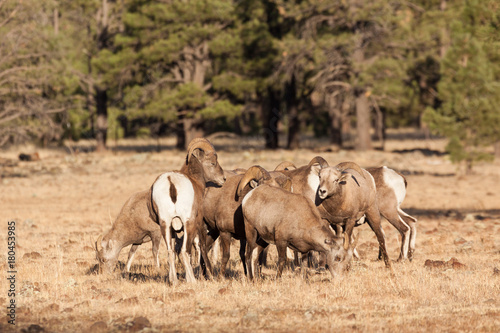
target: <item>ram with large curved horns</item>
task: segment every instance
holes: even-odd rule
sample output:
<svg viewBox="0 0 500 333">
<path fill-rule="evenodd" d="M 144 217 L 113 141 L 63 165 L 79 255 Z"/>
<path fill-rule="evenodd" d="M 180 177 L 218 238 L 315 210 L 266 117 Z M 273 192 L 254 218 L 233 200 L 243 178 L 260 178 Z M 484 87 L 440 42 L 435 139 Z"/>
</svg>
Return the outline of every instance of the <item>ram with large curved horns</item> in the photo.
<svg viewBox="0 0 500 333">
<path fill-rule="evenodd" d="M 377 202 L 375 181 L 372 175 L 367 171 L 361 168 L 355 162 L 343 162 L 334 167 L 329 166 L 320 170 L 319 177 L 319 185 L 317 193 L 317 205 L 322 217 L 327 220 L 332 224 L 342 225 L 346 235 L 344 245 L 345 250 L 349 248 L 349 242 L 352 236 L 353 229 L 357 221 L 365 216 L 377 238 L 382 256 L 388 269 L 392 267 L 387 252 L 385 241 L 385 236 L 381 224 L 381 218 Z"/>
</svg>

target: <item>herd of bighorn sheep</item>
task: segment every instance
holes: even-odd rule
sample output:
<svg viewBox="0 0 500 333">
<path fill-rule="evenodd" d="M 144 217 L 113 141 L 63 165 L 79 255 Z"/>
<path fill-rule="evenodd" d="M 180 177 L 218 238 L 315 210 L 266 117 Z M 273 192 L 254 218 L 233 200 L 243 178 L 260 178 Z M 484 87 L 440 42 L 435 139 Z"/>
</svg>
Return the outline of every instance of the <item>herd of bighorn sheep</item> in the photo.
<svg viewBox="0 0 500 333">
<path fill-rule="evenodd" d="M 356 250 L 357 237 L 353 236 L 353 228 L 367 222 L 374 232 L 379 244 L 379 258 L 384 260 L 386 267 L 392 268 L 387 251 L 384 232 L 381 226 L 381 217 L 386 218 L 401 234 L 401 250 L 398 261 L 412 260 L 415 246 L 417 220 L 403 211 L 400 206 L 405 197 L 407 182 L 403 175 L 387 167 L 364 169 L 353 162 L 343 162 L 331 167 L 321 156 L 314 157 L 308 165 L 296 168 L 291 162 L 286 161 L 279 164 L 274 171 L 268 171 L 258 165 L 247 169 L 223 170 L 219 164 L 217 154 L 212 144 L 204 138 L 196 138 L 189 144 L 185 161 L 179 171 L 166 172 L 158 176 L 149 189 L 134 194 L 126 201 L 112 227 L 104 236 L 100 236 L 94 245 L 100 271 L 112 271 L 116 266 L 119 253 L 124 247 L 131 245 L 125 270 L 130 271 L 132 261 L 139 245 L 151 241 L 156 266 L 160 268 L 159 249 L 162 238 L 166 244 L 169 281 L 174 285 L 178 280 L 175 264 L 176 254 L 184 266 L 186 282 L 196 282 L 192 266 L 191 254 L 193 247 L 198 250 L 201 269 L 207 279 L 213 276 L 212 267 L 207 254 L 216 240 L 220 239 L 222 250 L 220 274 L 225 274 L 230 254 L 230 246 L 232 237 L 240 241 L 240 257 L 245 273 L 250 280 L 260 276 L 258 259 L 265 256 L 265 250 L 270 243 L 276 246 L 278 255 L 277 276 L 281 276 L 286 260 L 287 248 L 304 255 L 313 251 L 320 253 L 320 265 L 324 265 L 333 277 L 350 265 L 353 256 L 359 257 Z M 306 275 L 306 260 L 302 260 L 302 274 Z"/>
</svg>

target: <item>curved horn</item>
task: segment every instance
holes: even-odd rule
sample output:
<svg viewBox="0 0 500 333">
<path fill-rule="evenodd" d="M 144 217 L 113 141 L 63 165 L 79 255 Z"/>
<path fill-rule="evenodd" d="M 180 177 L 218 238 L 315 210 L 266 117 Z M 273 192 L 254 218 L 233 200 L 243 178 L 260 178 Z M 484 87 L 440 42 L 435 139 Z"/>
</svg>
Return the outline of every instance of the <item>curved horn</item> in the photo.
<svg viewBox="0 0 500 333">
<path fill-rule="evenodd" d="M 327 161 L 322 157 L 320 156 L 316 156 L 310 161 L 308 165 L 309 167 L 315 164 L 319 164 L 321 168 L 328 167 L 329 165 Z"/>
<path fill-rule="evenodd" d="M 274 170 L 275 171 L 279 171 L 290 170 L 290 168 L 297 169 L 295 165 L 292 162 L 288 161 L 284 161 L 279 164 L 278 164 Z"/>
<path fill-rule="evenodd" d="M 195 149 L 200 149 L 206 152 L 213 151 L 215 151 L 215 148 L 213 146 L 207 139 L 203 138 L 195 138 L 189 143 L 188 148 L 187 158 L 187 162 L 188 164 L 190 160 L 193 153 Z"/>
<path fill-rule="evenodd" d="M 352 169 L 356 171 L 364 178 L 365 178 L 363 171 L 359 165 L 353 162 L 342 162 L 338 164 L 334 167 L 341 171 L 343 171 L 347 169 Z"/>
<path fill-rule="evenodd" d="M 269 179 L 270 177 L 269 173 L 263 168 L 259 166 L 252 166 L 252 167 L 248 169 L 241 179 L 238 185 L 237 189 L 237 193 L 238 197 L 241 197 L 242 192 L 245 187 L 251 180 L 255 179 L 257 180 L 262 178 L 265 179 Z"/>
<path fill-rule="evenodd" d="M 95 248 L 97 252 L 101 251 L 102 249 L 102 243 L 101 245 L 103 236 L 102 233 L 98 238 L 98 239 L 95 243 Z"/>
<path fill-rule="evenodd" d="M 344 233 L 343 247 L 346 252 L 349 248 L 349 245 L 350 241 L 349 237 L 347 233 Z"/>
</svg>

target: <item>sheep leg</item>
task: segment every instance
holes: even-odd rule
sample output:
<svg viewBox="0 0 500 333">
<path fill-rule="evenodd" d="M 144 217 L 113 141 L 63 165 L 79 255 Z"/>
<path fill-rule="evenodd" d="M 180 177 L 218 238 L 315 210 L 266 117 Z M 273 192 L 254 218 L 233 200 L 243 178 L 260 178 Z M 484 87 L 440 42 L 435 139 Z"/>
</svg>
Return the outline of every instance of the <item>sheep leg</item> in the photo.
<svg viewBox="0 0 500 333">
<path fill-rule="evenodd" d="M 287 242 L 280 241 L 282 242 L 276 242 L 276 244 L 278 255 L 278 261 L 277 278 L 281 278 L 283 269 L 286 262 L 286 250 L 288 245 Z"/>
<path fill-rule="evenodd" d="M 167 226 L 166 222 L 163 220 L 160 221 L 160 226 L 162 235 L 167 247 L 167 256 L 169 267 L 169 279 L 172 284 L 176 284 L 177 282 L 177 276 L 175 266 L 175 253 L 172 246 L 171 241 L 171 236 L 172 238 L 170 225 Z"/>
<path fill-rule="evenodd" d="M 254 276 L 255 268 L 252 264 L 252 254 L 257 245 L 256 242 L 257 238 L 257 234 L 256 230 L 252 227 L 245 221 L 245 225 L 246 243 L 245 260 L 247 269 L 247 277 L 249 281 L 253 280 Z"/>
<path fill-rule="evenodd" d="M 410 228 L 411 232 L 410 233 L 409 245 L 408 258 L 411 261 L 413 258 L 413 254 L 415 250 L 416 237 L 417 233 L 416 227 L 417 221 L 417 219 L 411 216 L 398 207 L 398 212 L 402 219 L 407 223 Z"/>
<path fill-rule="evenodd" d="M 353 247 L 352 241 L 353 237 L 353 230 L 355 226 L 356 222 L 354 219 L 349 219 L 346 221 L 345 228 L 345 236 L 344 241 L 345 243 L 347 239 L 348 240 L 348 244 L 344 244 L 344 249 L 348 255 L 344 257 L 342 265 L 342 269 L 347 268 L 345 269 L 349 269 L 351 263 L 353 250 L 350 249 Z"/>
<path fill-rule="evenodd" d="M 222 247 L 221 271 L 221 274 L 225 275 L 226 271 L 227 263 L 228 263 L 230 256 L 230 252 L 231 234 L 225 232 L 220 234 L 220 239 Z"/>
<path fill-rule="evenodd" d="M 206 239 L 206 247 L 209 252 L 212 249 L 213 245 L 218 238 L 220 234 L 218 230 L 216 229 L 212 229 L 209 225 L 205 223 L 206 227 L 207 227 L 208 231 Z"/>
<path fill-rule="evenodd" d="M 128 256 L 126 267 L 126 271 L 129 272 L 130 270 L 131 264 L 133 259 L 140 244 L 133 244 L 130 249 Z"/>
<path fill-rule="evenodd" d="M 200 266 L 202 267 L 203 274 L 206 278 L 211 280 L 213 276 L 213 270 L 208 256 L 207 245 L 206 247 L 207 241 L 207 231 L 203 222 L 201 220 L 199 225 L 198 223 L 199 250 L 201 254 Z"/>
<path fill-rule="evenodd" d="M 410 226 L 403 220 L 396 210 L 392 210 L 389 212 L 384 212 L 383 216 L 398 230 L 401 235 L 402 239 L 401 244 L 401 249 L 398 261 L 403 261 L 408 259 L 409 243 L 410 242 L 411 230 Z M 379 253 L 379 258 L 382 258 L 382 253 Z"/>
<path fill-rule="evenodd" d="M 381 217 L 378 208 L 373 208 L 365 212 L 369 224 L 371 228 L 374 232 L 376 236 L 379 243 L 379 249 L 382 253 L 382 256 L 384 260 L 386 267 L 392 269 L 392 265 L 389 258 L 386 247 L 385 240 L 385 235 L 381 225 Z"/>
<path fill-rule="evenodd" d="M 298 267 L 301 266 L 301 262 L 303 261 L 303 255 L 301 254 L 299 254 L 299 252 L 294 250 L 293 252 L 294 256 L 294 262 L 293 260 L 294 267 Z"/>
<path fill-rule="evenodd" d="M 257 278 L 261 278 L 262 274 L 262 267 L 259 262 L 261 255 L 267 247 L 267 243 L 265 246 L 263 246 L 257 242 L 257 246 L 256 251 L 255 250 L 252 257 L 254 268 L 255 266 L 255 275 Z"/>
<path fill-rule="evenodd" d="M 241 239 L 240 242 L 240 248 L 239 253 L 241 261 L 243 266 L 245 276 L 246 274 L 247 276 L 247 267 L 245 259 L 245 255 L 246 241 L 245 239 Z"/>
<path fill-rule="evenodd" d="M 261 253 L 260 252 L 259 259 L 259 265 L 262 266 L 267 267 L 267 257 L 268 247 L 265 247 Z"/>
<path fill-rule="evenodd" d="M 194 276 L 193 268 L 192 268 L 190 260 L 190 256 L 188 255 L 187 250 L 192 248 L 194 239 L 193 235 L 195 230 L 189 230 L 190 228 L 185 224 L 185 232 L 182 247 L 180 253 L 180 257 L 182 262 L 185 269 L 186 277 L 186 281 L 189 283 L 194 283 L 196 280 Z"/>
<path fill-rule="evenodd" d="M 306 280 L 308 276 L 307 265 L 308 267 L 309 263 L 308 261 L 306 266 L 306 260 L 302 260 L 300 268 L 301 270 L 301 275 L 302 279 Z M 313 251 L 309 252 L 310 253 Z"/>
<path fill-rule="evenodd" d="M 157 235 L 152 236 L 152 249 L 153 257 L 155 260 L 155 264 L 158 269 L 160 267 L 159 254 L 159 249 L 161 241 L 161 235 L 155 234 Z"/>
</svg>

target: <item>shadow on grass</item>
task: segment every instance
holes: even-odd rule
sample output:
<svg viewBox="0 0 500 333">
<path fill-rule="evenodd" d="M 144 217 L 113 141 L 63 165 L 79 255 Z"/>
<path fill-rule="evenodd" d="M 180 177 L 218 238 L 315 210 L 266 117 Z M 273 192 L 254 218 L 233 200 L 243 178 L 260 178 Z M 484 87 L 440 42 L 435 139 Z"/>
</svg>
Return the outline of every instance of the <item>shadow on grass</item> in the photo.
<svg viewBox="0 0 500 333">
<path fill-rule="evenodd" d="M 443 156 L 447 155 L 447 153 L 442 151 L 429 149 L 425 148 L 414 148 L 412 149 L 407 149 L 395 150 L 391 151 L 394 153 L 401 154 L 406 154 L 410 153 L 419 152 L 428 157 L 437 156 Z"/>
<path fill-rule="evenodd" d="M 480 221 L 484 221 L 492 219 L 496 219 L 500 218 L 500 209 L 472 210 L 474 209 L 431 209 L 409 208 L 403 209 L 409 214 L 418 218 L 418 217 L 445 218 L 453 218 L 459 220 L 464 220 L 469 214 L 476 220 Z"/>
</svg>

